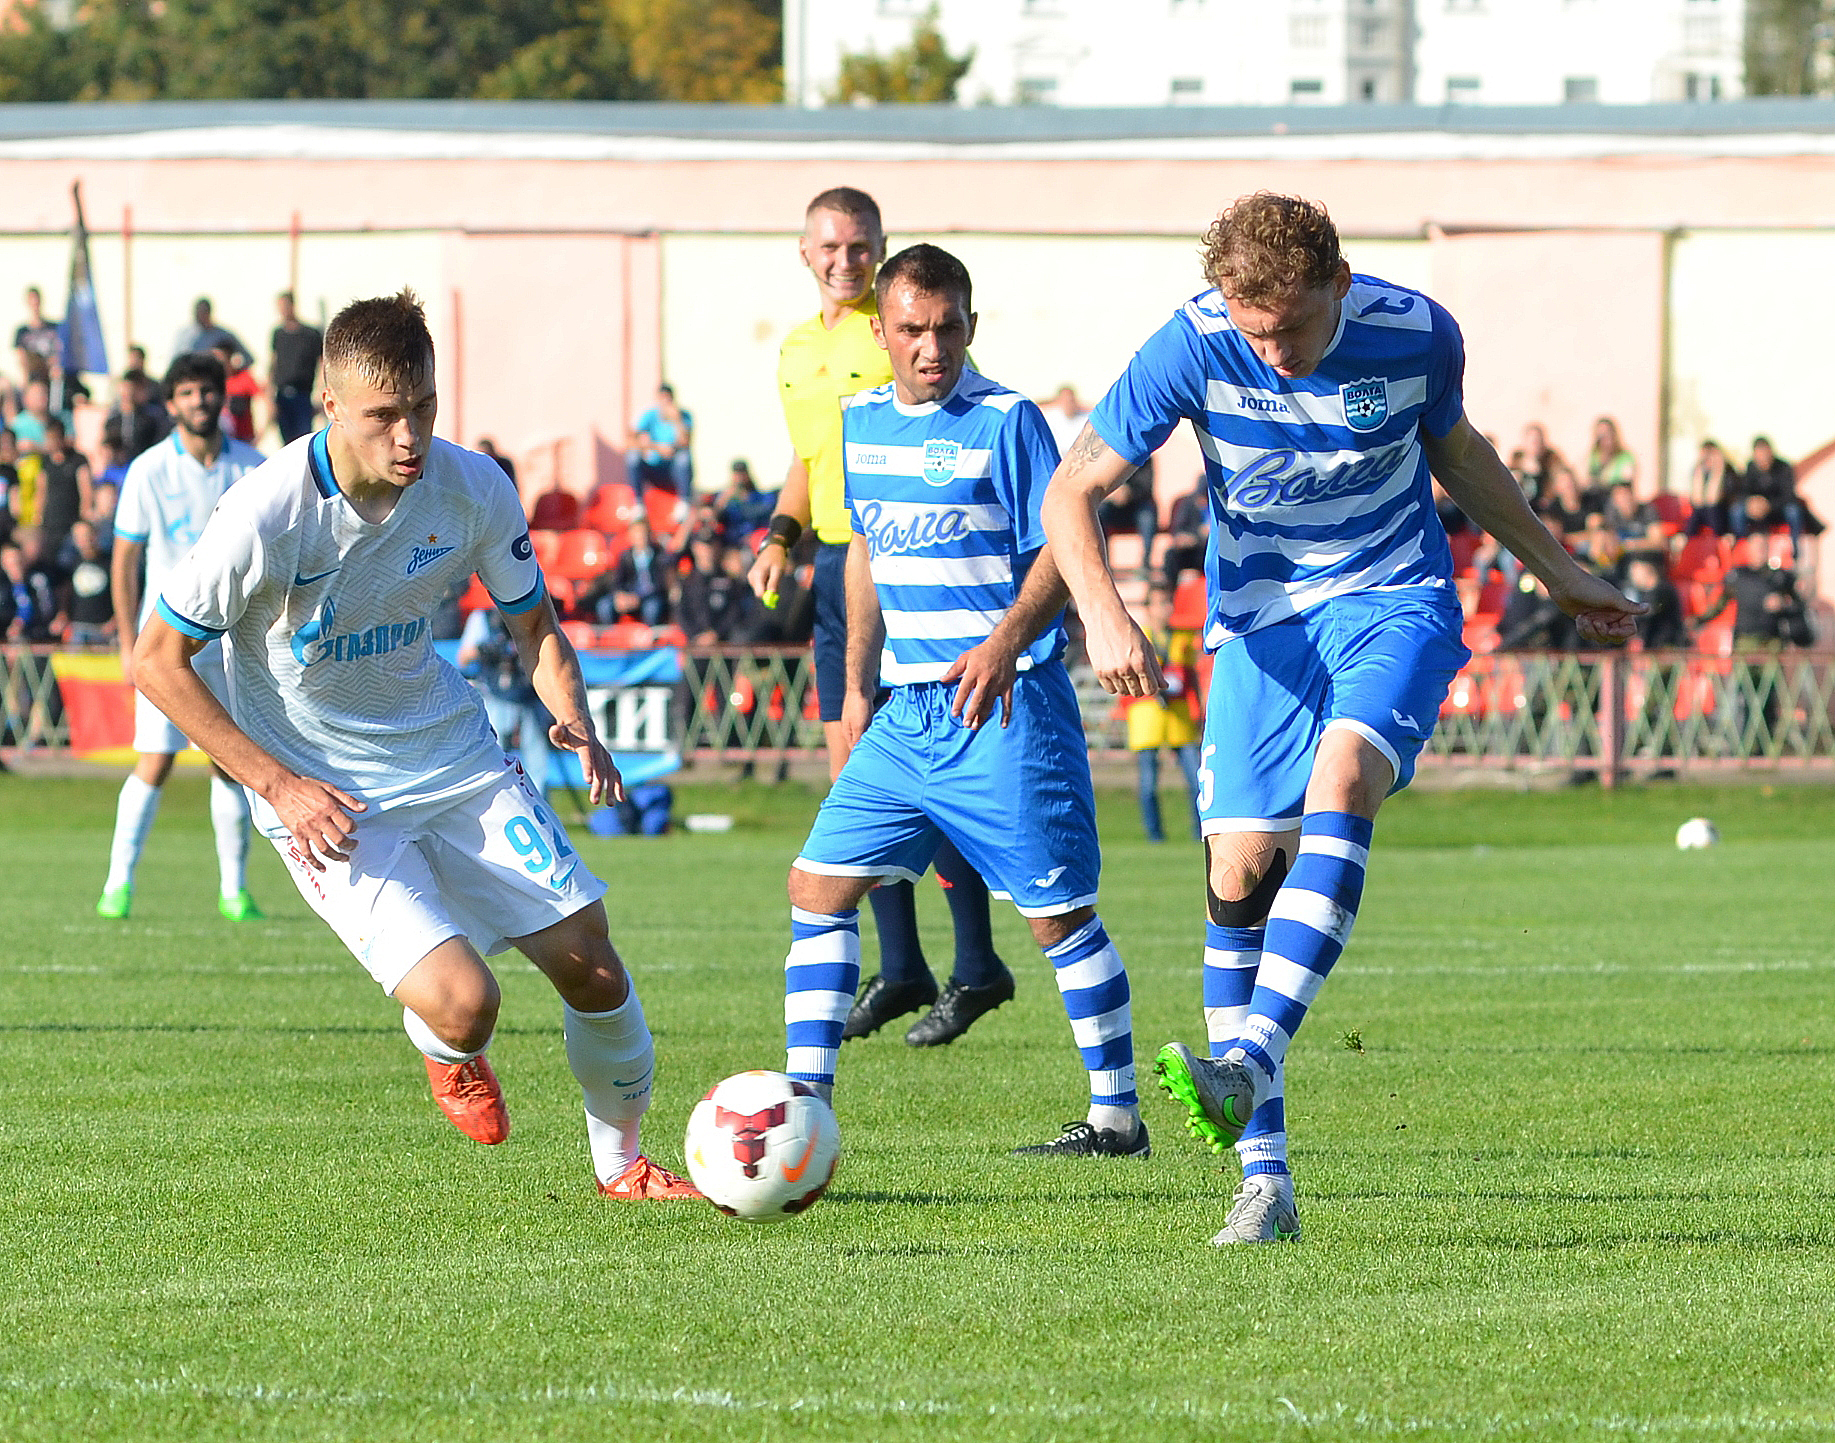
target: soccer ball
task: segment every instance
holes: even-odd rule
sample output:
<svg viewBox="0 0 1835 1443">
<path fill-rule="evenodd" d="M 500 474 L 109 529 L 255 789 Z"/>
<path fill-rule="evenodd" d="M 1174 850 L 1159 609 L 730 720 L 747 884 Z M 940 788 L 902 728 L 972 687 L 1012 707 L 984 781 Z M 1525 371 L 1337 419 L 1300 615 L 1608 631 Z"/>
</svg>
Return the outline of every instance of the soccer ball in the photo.
<svg viewBox="0 0 1835 1443">
<path fill-rule="evenodd" d="M 1701 817 L 1695 817 L 1684 822 L 1678 829 L 1676 836 L 1676 846 L 1682 850 L 1706 849 L 1719 843 L 1719 832 L 1711 820 Z"/>
<path fill-rule="evenodd" d="M 831 1107 L 808 1085 L 776 1072 L 762 1070 L 739 1073 L 716 1084 L 693 1109 L 687 1128 L 684 1147 L 689 1174 L 699 1189 L 722 1214 L 754 1222 L 777 1221 L 804 1211 L 818 1200 L 832 1179 L 839 1157 L 838 1125 Z"/>
</svg>

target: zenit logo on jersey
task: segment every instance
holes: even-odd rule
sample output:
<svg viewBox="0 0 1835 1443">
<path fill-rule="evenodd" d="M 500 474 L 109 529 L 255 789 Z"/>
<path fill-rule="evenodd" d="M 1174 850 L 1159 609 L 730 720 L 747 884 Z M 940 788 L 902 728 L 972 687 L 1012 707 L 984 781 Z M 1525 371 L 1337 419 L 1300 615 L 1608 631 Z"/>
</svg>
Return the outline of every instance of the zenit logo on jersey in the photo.
<svg viewBox="0 0 1835 1443">
<path fill-rule="evenodd" d="M 417 545 L 412 550 L 405 573 L 410 576 L 453 551 L 453 546 L 438 547 Z"/>
<path fill-rule="evenodd" d="M 853 531 L 866 539 L 886 633 L 880 676 L 889 686 L 939 680 L 959 655 L 984 641 L 1016 599 L 1018 588 L 1044 539 L 1037 508 L 1059 457 L 1042 415 L 1032 402 L 966 368 L 952 396 L 940 403 L 909 407 L 898 402 L 890 383 L 845 401 L 843 439 L 847 502 Z M 1055 621 L 1019 661 L 1021 670 L 1060 654 L 1065 640 Z"/>
<path fill-rule="evenodd" d="M 1231 323 L 1226 302 L 1215 290 L 1193 298 L 1147 341 L 1092 415 L 1090 424 L 1121 457 L 1138 463 L 1153 453 L 1181 420 L 1191 420 L 1204 455 L 1213 523 L 1206 566 L 1209 607 L 1204 640 L 1208 650 L 1337 596 L 1368 590 L 1450 586 L 1451 555 L 1434 507 L 1420 430 L 1444 437 L 1462 417 L 1463 343 L 1453 318 L 1426 296 L 1370 277 L 1354 276 L 1325 356 L 1309 376 L 1283 378 L 1259 358 Z"/>
</svg>

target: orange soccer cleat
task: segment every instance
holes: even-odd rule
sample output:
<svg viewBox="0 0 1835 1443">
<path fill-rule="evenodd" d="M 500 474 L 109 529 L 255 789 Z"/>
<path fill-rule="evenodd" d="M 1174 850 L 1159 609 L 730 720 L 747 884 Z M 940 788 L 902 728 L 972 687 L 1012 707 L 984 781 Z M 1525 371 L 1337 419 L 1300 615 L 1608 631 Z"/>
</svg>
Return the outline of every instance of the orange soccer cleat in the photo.
<svg viewBox="0 0 1835 1443">
<path fill-rule="evenodd" d="M 450 1065 L 426 1058 L 426 1067 L 434 1099 L 446 1116 L 464 1135 L 481 1144 L 492 1145 L 503 1142 L 509 1134 L 510 1124 L 500 1084 L 485 1058 L 481 1055 L 462 1063 Z"/>
<path fill-rule="evenodd" d="M 598 1182 L 596 1187 L 602 1196 L 618 1200 L 701 1200 L 704 1196 L 689 1180 L 672 1173 L 640 1155 L 612 1183 Z"/>
</svg>

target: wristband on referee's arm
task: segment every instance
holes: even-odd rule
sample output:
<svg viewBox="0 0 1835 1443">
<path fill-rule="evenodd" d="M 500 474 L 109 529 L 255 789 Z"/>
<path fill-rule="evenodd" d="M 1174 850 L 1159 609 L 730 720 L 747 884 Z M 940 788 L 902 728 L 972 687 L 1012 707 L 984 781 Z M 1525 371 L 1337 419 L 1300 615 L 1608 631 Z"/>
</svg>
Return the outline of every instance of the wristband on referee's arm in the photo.
<svg viewBox="0 0 1835 1443">
<path fill-rule="evenodd" d="M 771 518 L 767 543 L 775 541 L 781 544 L 787 553 L 795 546 L 804 529 L 803 525 L 795 517 L 785 513 L 776 513 Z"/>
</svg>

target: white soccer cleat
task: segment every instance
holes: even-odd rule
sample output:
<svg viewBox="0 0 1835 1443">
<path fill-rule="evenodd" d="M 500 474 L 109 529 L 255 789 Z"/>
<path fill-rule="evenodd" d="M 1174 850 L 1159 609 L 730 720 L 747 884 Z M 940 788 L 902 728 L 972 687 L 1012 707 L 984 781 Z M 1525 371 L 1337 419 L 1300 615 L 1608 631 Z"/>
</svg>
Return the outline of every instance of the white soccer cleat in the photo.
<svg viewBox="0 0 1835 1443">
<path fill-rule="evenodd" d="M 1258 1174 L 1246 1178 L 1233 1196 L 1232 1205 L 1224 1226 L 1211 1240 L 1212 1245 L 1220 1247 L 1238 1243 L 1296 1242 L 1301 1240 L 1301 1227 L 1294 1201 L 1291 1175 L 1285 1174 Z"/>
</svg>

